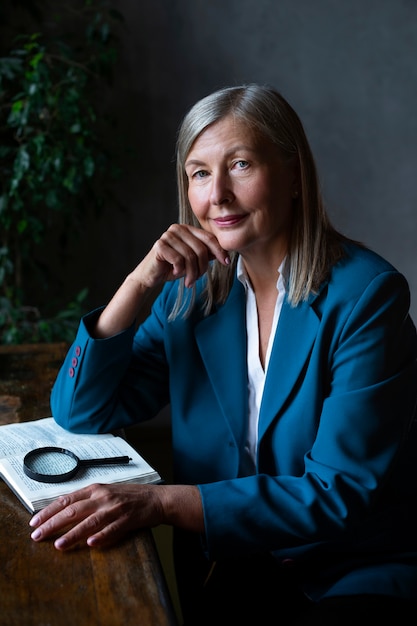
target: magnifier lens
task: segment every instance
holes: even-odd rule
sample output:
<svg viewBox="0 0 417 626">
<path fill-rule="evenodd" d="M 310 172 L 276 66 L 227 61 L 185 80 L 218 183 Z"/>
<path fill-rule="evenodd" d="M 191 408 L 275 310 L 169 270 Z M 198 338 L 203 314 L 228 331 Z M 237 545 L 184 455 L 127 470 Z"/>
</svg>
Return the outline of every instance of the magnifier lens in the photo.
<svg viewBox="0 0 417 626">
<path fill-rule="evenodd" d="M 34 473 L 47 476 L 54 476 L 60 474 L 65 474 L 76 468 L 77 464 L 77 460 L 64 452 L 58 451 L 45 451 L 35 454 L 26 460 L 26 466 Z"/>
</svg>

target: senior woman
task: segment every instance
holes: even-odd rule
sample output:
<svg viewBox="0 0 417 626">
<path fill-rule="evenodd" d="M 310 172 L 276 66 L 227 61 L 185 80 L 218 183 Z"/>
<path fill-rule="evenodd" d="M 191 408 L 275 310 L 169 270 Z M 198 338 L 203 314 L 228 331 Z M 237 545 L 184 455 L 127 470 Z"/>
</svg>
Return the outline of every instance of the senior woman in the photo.
<svg viewBox="0 0 417 626">
<path fill-rule="evenodd" d="M 35 542 L 58 535 L 54 545 L 62 551 L 82 542 L 95 549 L 111 544 L 136 528 L 166 524 L 173 525 L 177 578 L 185 623 L 348 624 L 363 618 L 404 619 L 417 597 L 416 495 L 417 477 L 417 444 L 413 429 L 417 382 L 417 344 L 415 328 L 409 316 L 409 289 L 405 278 L 382 257 L 335 231 L 324 208 L 315 163 L 300 119 L 286 100 L 270 86 L 252 85 L 224 88 L 198 101 L 185 117 L 179 131 L 177 150 L 179 221 L 168 228 L 124 281 L 108 305 L 85 316 L 51 393 L 53 416 L 64 427 L 75 432 L 100 432 L 128 426 L 152 418 L 168 403 L 171 408 L 174 482 L 162 485 L 94 485 L 59 499 L 31 519 Z M 138 327 L 137 320 L 155 289 L 161 289 L 148 316 Z"/>
</svg>

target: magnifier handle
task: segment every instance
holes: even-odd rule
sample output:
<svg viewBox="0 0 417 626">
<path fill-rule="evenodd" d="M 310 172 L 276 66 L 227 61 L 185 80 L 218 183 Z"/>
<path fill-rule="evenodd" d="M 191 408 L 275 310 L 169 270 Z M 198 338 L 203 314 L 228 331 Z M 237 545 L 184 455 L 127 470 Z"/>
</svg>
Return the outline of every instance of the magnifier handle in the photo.
<svg viewBox="0 0 417 626">
<path fill-rule="evenodd" d="M 105 465 L 120 464 L 124 464 L 128 463 L 132 459 L 128 456 L 121 456 L 117 457 L 101 458 L 92 459 L 88 459 L 80 460 L 79 463 L 80 466 L 90 466 Z"/>
</svg>

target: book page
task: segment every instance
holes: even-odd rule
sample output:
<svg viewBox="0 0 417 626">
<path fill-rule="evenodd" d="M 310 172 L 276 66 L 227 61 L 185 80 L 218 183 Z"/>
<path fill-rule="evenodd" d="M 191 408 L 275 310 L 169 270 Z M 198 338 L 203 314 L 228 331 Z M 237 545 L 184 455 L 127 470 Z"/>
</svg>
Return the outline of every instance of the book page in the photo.
<svg viewBox="0 0 417 626">
<path fill-rule="evenodd" d="M 97 442 L 98 438 L 103 439 L 114 439 L 113 435 L 109 434 L 91 435 L 70 433 L 57 424 L 54 419 L 51 417 L 38 420 L 19 423 L 13 423 L 0 426 L 0 458 L 11 456 L 20 453 L 28 452 L 32 449 L 45 446 L 69 447 L 70 443 L 76 444 L 80 441 L 86 441 L 91 440 Z"/>
</svg>

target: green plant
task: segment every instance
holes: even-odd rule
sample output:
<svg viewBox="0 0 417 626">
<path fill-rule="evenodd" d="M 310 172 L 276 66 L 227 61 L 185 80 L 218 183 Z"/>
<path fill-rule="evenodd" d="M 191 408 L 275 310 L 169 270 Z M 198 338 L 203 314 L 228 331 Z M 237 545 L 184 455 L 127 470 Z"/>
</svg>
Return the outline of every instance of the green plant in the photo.
<svg viewBox="0 0 417 626">
<path fill-rule="evenodd" d="M 37 252 L 51 232 L 65 242 L 82 227 L 83 220 L 93 207 L 99 207 L 102 199 L 100 182 L 109 176 L 110 164 L 98 123 L 97 106 L 104 85 L 110 75 L 117 54 L 111 28 L 112 20 L 121 17 L 102 0 L 69 3 L 70 13 L 56 15 L 53 29 L 17 36 L 13 47 L 0 60 L 0 295 L 1 299 L 0 334 L 3 343 L 18 343 L 22 335 L 30 341 L 29 327 L 33 330 L 33 340 L 48 340 L 49 335 L 59 335 L 59 322 L 66 321 L 65 311 L 43 321 L 38 306 L 27 306 L 28 293 L 39 296 L 48 293 L 48 274 L 42 264 L 36 262 Z M 36 310 L 38 322 L 36 333 L 32 322 L 27 325 L 27 312 Z M 51 332 L 39 329 L 44 322 L 51 327 Z M 26 329 L 18 333 L 19 324 Z"/>
<path fill-rule="evenodd" d="M 0 335 L 2 344 L 42 343 L 47 342 L 63 341 L 69 343 L 73 340 L 80 318 L 84 311 L 84 302 L 88 293 L 87 289 L 83 289 L 77 296 L 74 301 L 69 303 L 67 307 L 50 318 L 42 317 L 38 308 L 33 306 L 24 306 L 14 307 L 8 298 L 0 297 Z"/>
</svg>

